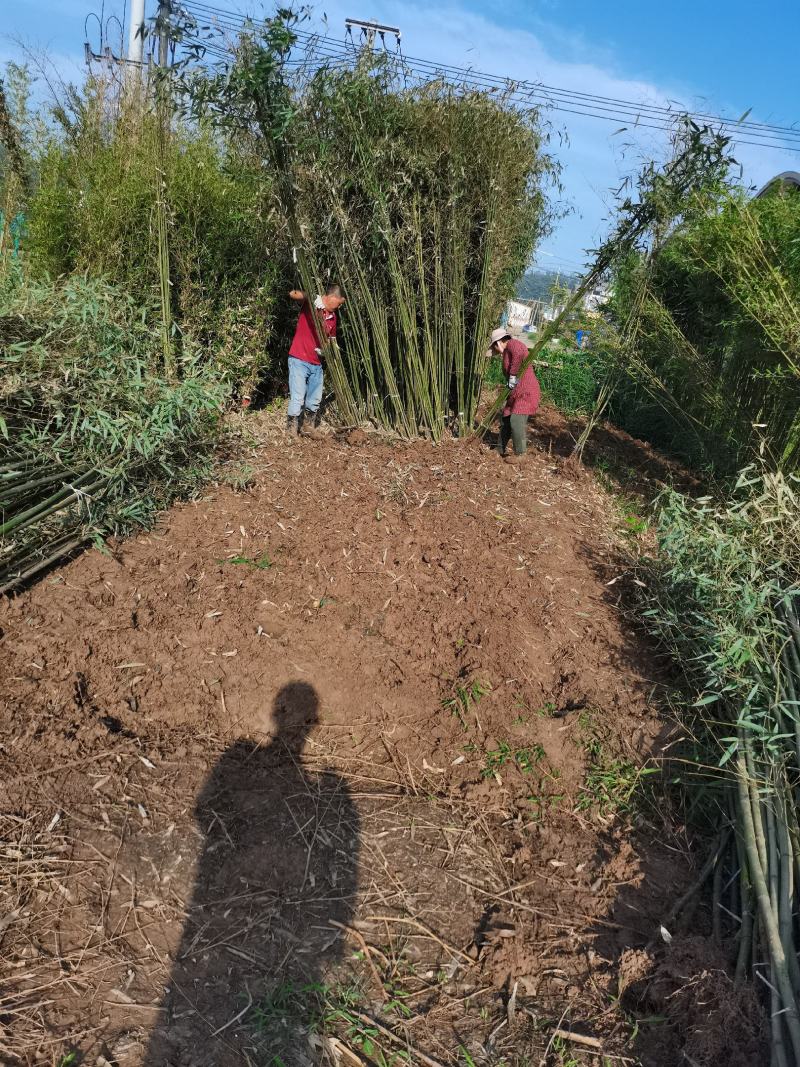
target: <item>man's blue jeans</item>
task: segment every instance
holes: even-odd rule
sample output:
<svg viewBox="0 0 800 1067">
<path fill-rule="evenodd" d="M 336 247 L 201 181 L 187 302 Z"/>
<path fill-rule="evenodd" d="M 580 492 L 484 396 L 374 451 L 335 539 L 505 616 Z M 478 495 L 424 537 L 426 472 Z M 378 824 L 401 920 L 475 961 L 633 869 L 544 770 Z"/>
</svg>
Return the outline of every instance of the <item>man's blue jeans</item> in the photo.
<svg viewBox="0 0 800 1067">
<path fill-rule="evenodd" d="M 312 364 L 289 355 L 288 362 L 289 386 L 290 396 L 287 414 L 292 418 L 300 415 L 304 407 L 312 413 L 316 413 L 320 405 L 323 391 L 323 369 L 321 365 Z"/>
</svg>

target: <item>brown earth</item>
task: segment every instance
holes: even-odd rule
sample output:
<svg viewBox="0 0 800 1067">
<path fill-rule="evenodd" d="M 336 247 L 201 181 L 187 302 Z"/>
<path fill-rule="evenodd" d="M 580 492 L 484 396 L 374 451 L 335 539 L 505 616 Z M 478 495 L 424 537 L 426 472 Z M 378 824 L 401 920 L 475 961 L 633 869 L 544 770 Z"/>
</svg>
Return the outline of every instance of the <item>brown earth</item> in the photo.
<svg viewBox="0 0 800 1067">
<path fill-rule="evenodd" d="M 761 1016 L 753 1002 L 734 994 L 721 950 L 709 947 L 702 908 L 690 930 L 654 947 L 660 922 L 694 878 L 688 831 L 632 798 L 642 766 L 660 757 L 671 735 L 657 706 L 661 678 L 651 653 L 622 619 L 617 600 L 631 578 L 621 560 L 618 507 L 590 475 L 571 472 L 555 454 L 570 428 L 552 412 L 543 413 L 525 466 L 509 468 L 479 442 L 399 443 L 366 435 L 285 444 L 277 417 L 261 413 L 237 420 L 241 441 L 221 471 L 226 483 L 168 512 L 152 532 L 87 553 L 0 605 L 0 759 L 2 763 L 0 902 L 3 1002 L 0 1012 L 0 1057 L 7 1064 L 225 1065 L 367 1064 L 504 1065 L 619 1062 L 673 1067 L 688 1053 L 697 1064 L 759 1062 Z"/>
</svg>

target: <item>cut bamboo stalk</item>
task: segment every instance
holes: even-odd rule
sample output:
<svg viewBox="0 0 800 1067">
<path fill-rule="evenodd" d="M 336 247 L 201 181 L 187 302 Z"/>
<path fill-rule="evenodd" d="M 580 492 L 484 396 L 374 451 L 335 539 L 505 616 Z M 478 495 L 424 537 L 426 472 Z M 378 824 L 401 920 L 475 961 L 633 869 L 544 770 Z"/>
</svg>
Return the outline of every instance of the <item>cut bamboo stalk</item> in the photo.
<svg viewBox="0 0 800 1067">
<path fill-rule="evenodd" d="M 749 775 L 744 754 L 746 741 L 743 731 L 739 728 L 740 747 L 736 757 L 737 781 L 743 825 L 743 835 L 760 915 L 762 921 L 772 966 L 773 983 L 779 991 L 785 1020 L 795 1060 L 800 1061 L 800 1021 L 778 926 L 777 918 L 772 909 L 757 834 L 763 834 L 761 827 L 757 830 L 752 811 L 748 786 Z"/>
</svg>

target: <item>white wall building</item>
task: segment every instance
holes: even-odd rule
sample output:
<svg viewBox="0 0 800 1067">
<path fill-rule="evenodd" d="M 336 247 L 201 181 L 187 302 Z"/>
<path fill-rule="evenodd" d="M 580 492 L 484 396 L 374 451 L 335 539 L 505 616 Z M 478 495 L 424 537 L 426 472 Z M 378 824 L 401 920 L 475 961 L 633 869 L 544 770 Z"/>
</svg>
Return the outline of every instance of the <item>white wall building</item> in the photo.
<svg viewBox="0 0 800 1067">
<path fill-rule="evenodd" d="M 512 330 L 522 331 L 523 326 L 531 323 L 532 311 L 531 302 L 515 300 L 509 300 L 506 306 L 507 327 Z"/>
<path fill-rule="evenodd" d="M 602 305 L 610 297 L 610 291 L 605 285 L 597 285 L 584 296 L 583 301 L 584 310 L 588 312 L 596 313 Z"/>
</svg>

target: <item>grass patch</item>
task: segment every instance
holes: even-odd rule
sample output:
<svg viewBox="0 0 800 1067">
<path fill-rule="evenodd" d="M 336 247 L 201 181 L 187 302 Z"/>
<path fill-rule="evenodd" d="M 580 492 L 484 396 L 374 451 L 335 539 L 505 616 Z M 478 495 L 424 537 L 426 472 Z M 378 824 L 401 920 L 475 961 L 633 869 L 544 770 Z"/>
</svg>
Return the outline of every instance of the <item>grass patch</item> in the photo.
<svg viewBox="0 0 800 1067">
<path fill-rule="evenodd" d="M 300 1047 L 306 1046 L 309 1035 L 338 1034 L 351 1047 L 359 1051 L 378 1067 L 391 1067 L 410 1062 L 406 1053 L 386 1047 L 379 1028 L 361 1019 L 366 997 L 358 982 L 333 985 L 317 982 L 302 984 L 286 981 L 273 988 L 247 1015 L 256 1040 L 261 1041 L 269 1057 L 265 1062 L 270 1067 L 288 1067 L 299 1062 L 295 1054 Z M 383 1013 L 405 1018 L 412 1014 L 404 1002 L 405 993 L 389 985 L 390 1000 L 383 1007 Z"/>
<path fill-rule="evenodd" d="M 546 756 L 544 748 L 539 744 L 525 747 L 513 748 L 507 741 L 499 742 L 498 748 L 487 752 L 485 759 L 485 766 L 481 773 L 483 778 L 491 778 L 501 769 L 511 765 L 516 766 L 519 771 L 524 774 L 530 774 Z"/>
<path fill-rule="evenodd" d="M 633 800 L 642 778 L 659 772 L 657 767 L 638 767 L 632 761 L 611 757 L 598 737 L 591 737 L 583 743 L 588 763 L 583 784 L 576 800 L 575 807 L 576 812 L 596 811 L 601 817 L 626 813 L 632 809 Z"/>
<path fill-rule="evenodd" d="M 555 703 L 551 701 L 547 701 L 541 706 L 531 710 L 528 704 L 521 697 L 516 700 L 513 706 L 514 710 L 521 709 L 513 720 L 513 725 L 523 725 L 527 724 L 532 716 L 543 718 L 551 718 L 555 716 L 557 712 L 557 708 Z"/>
<path fill-rule="evenodd" d="M 477 722 L 476 708 L 482 698 L 490 692 L 492 687 L 489 683 L 478 680 L 474 680 L 466 684 L 455 683 L 453 695 L 443 700 L 441 706 L 457 718 L 465 731 L 469 729 L 470 716 L 475 716 Z"/>
<path fill-rule="evenodd" d="M 255 473 L 253 467 L 247 463 L 242 462 L 223 468 L 220 473 L 219 478 L 220 483 L 228 485 L 236 491 L 243 491 L 252 487 L 255 480 Z"/>
<path fill-rule="evenodd" d="M 252 1008 L 248 1018 L 257 1033 L 272 1036 L 276 1026 L 285 1026 L 303 1021 L 313 1029 L 323 1018 L 323 1004 L 327 989 L 320 983 L 313 983 L 298 985 L 289 980 L 278 985 L 256 1005 Z"/>
<path fill-rule="evenodd" d="M 256 569 L 263 570 L 269 569 L 274 565 L 268 554 L 265 551 L 260 557 L 249 557 L 242 555 L 238 555 L 219 561 L 222 563 L 227 563 L 235 565 L 245 565 Z"/>
<path fill-rule="evenodd" d="M 542 822 L 548 814 L 559 808 L 565 797 L 564 793 L 550 794 L 532 795 L 528 798 L 532 811 L 532 822 L 537 824 Z"/>
<path fill-rule="evenodd" d="M 623 519 L 623 533 L 629 536 L 634 537 L 639 536 L 647 531 L 649 525 L 647 519 L 635 513 L 627 513 Z"/>
</svg>

